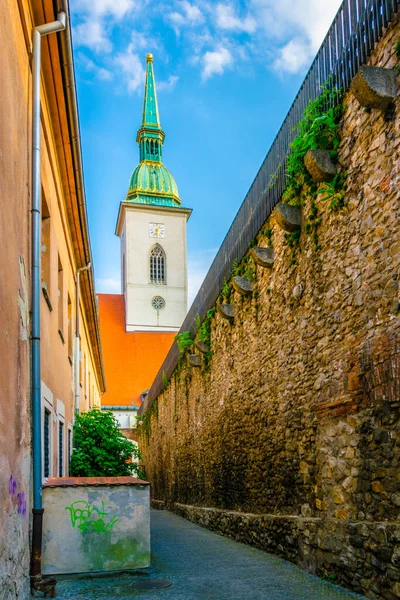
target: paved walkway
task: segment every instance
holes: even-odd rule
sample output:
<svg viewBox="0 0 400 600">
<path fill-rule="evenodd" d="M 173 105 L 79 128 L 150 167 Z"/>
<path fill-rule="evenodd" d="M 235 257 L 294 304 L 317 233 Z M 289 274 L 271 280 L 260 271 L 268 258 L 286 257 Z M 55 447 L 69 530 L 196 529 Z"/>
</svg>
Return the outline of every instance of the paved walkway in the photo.
<svg viewBox="0 0 400 600">
<path fill-rule="evenodd" d="M 307 574 L 294 566 L 274 556 L 218 535 L 191 523 L 167 511 L 152 511 L 152 565 L 149 580 L 170 580 L 173 586 L 162 589 L 141 590 L 140 585 L 147 584 L 148 576 L 122 576 L 59 580 L 57 587 L 57 598 L 64 600 L 128 600 L 136 598 L 143 600 L 349 600 L 362 597 Z"/>
</svg>

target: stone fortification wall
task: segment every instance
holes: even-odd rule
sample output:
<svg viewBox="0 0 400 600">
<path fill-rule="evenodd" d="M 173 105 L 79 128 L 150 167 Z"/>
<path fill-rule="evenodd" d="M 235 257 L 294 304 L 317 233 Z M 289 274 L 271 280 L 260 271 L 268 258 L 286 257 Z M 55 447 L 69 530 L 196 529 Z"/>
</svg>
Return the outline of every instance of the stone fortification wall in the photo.
<svg viewBox="0 0 400 600">
<path fill-rule="evenodd" d="M 319 216 L 318 247 L 305 229 L 310 220 L 310 202 L 302 206 L 302 230 L 299 247 L 290 248 L 273 212 L 256 240 L 257 246 L 274 246 L 274 268 L 255 267 L 254 292 L 248 297 L 233 291 L 229 302 L 235 306 L 235 318 L 229 321 L 216 312 L 211 319 L 211 358 L 196 350 L 202 367 L 180 367 L 144 416 L 139 438 L 153 497 L 183 516 L 222 533 L 280 555 L 309 570 L 361 592 L 371 598 L 400 598 L 400 470 L 399 385 L 400 363 L 399 311 L 400 235 L 400 97 L 385 111 L 363 109 L 349 92 L 344 99 L 345 109 L 341 122 L 340 164 L 347 177 L 345 207 L 333 212 L 319 195 L 316 201 Z M 400 37 L 400 27 L 397 21 L 379 42 L 369 64 L 392 68 L 399 62 L 395 46 Z"/>
</svg>

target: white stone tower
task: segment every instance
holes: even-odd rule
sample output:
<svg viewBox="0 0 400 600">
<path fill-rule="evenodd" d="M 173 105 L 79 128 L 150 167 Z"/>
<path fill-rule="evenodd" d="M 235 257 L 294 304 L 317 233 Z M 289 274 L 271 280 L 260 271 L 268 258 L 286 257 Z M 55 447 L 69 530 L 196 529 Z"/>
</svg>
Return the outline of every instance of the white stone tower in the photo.
<svg viewBox="0 0 400 600">
<path fill-rule="evenodd" d="M 153 57 L 148 53 L 142 123 L 136 138 L 140 148 L 140 163 L 132 174 L 126 200 L 121 203 L 117 222 L 116 233 L 121 239 L 121 260 L 122 288 L 125 299 L 125 327 L 127 332 L 140 331 L 178 331 L 187 312 L 187 271 L 186 224 L 192 209 L 182 208 L 175 180 L 162 162 L 162 147 L 165 135 L 160 126 L 153 66 Z"/>
</svg>

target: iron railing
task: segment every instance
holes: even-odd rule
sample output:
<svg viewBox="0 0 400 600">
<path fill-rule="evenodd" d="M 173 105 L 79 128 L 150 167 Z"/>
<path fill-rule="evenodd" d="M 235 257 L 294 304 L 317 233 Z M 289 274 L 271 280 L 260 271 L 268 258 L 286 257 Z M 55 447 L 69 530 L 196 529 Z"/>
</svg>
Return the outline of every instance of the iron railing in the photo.
<svg viewBox="0 0 400 600">
<path fill-rule="evenodd" d="M 302 85 L 227 234 L 179 331 L 194 331 L 197 314 L 203 319 L 206 313 L 214 304 L 222 288 L 225 279 L 229 279 L 234 259 L 240 261 L 247 251 L 250 244 L 280 199 L 284 188 L 286 160 L 290 150 L 290 144 L 296 135 L 295 128 L 301 118 L 307 104 L 318 96 L 324 83 L 330 78 L 333 85 L 346 92 L 359 67 L 364 64 L 374 48 L 383 31 L 399 8 L 400 0 L 344 0 L 308 72 Z M 162 373 L 170 378 L 177 365 L 179 351 L 174 342 L 150 389 L 142 410 L 146 409 L 152 401 L 163 390 Z"/>
</svg>

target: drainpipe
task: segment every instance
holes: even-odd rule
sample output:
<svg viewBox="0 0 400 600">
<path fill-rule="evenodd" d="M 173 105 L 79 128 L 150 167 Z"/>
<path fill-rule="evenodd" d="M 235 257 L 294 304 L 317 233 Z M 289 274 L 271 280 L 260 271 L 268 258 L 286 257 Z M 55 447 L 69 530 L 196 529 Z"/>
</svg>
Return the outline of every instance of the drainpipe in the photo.
<svg viewBox="0 0 400 600">
<path fill-rule="evenodd" d="M 80 373 L 80 314 L 79 310 L 80 300 L 80 274 L 85 271 L 88 271 L 91 267 L 90 261 L 86 266 L 81 268 L 77 270 L 76 277 L 76 323 L 75 340 L 74 363 L 74 372 L 75 394 L 75 415 L 79 413 L 80 403 L 79 375 Z"/>
<path fill-rule="evenodd" d="M 32 290 L 31 311 L 32 319 L 31 342 L 32 363 L 31 369 L 32 417 L 33 458 L 33 510 L 31 569 L 31 589 L 54 593 L 55 580 L 43 580 L 41 574 L 43 509 L 42 504 L 42 460 L 41 437 L 41 377 L 40 354 L 40 330 L 41 274 L 40 270 L 41 260 L 41 188 L 40 159 L 40 93 L 41 71 L 41 37 L 53 33 L 64 30 L 66 26 L 66 16 L 63 11 L 57 14 L 58 21 L 44 24 L 33 29 L 33 43 L 32 66 L 33 89 L 32 110 L 32 274 Z"/>
</svg>

